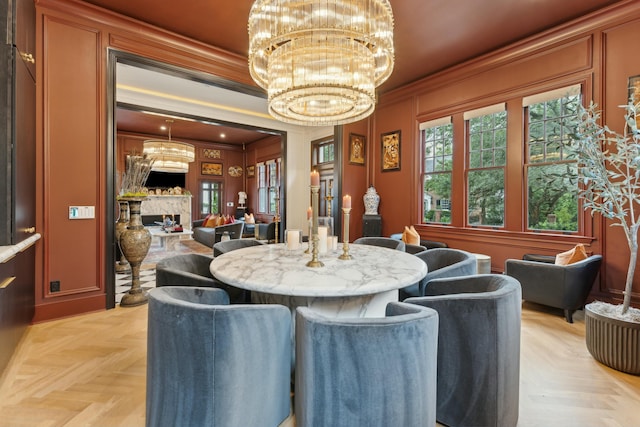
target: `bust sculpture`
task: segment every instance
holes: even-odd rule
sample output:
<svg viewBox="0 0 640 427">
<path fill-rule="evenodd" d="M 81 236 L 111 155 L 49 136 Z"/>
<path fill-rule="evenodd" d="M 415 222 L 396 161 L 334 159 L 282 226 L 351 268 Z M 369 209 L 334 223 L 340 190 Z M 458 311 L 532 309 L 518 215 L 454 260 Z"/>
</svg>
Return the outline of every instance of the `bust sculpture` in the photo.
<svg viewBox="0 0 640 427">
<path fill-rule="evenodd" d="M 246 192 L 242 191 L 238 192 L 238 202 L 239 206 L 244 206 L 245 202 L 246 202 L 247 196 Z"/>
</svg>

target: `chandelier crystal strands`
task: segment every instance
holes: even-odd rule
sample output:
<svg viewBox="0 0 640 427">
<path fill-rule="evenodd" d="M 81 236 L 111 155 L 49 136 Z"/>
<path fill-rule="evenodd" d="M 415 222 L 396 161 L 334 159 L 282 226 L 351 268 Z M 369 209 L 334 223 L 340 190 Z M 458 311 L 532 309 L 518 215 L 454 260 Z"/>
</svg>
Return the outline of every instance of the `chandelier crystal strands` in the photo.
<svg viewBox="0 0 640 427">
<path fill-rule="evenodd" d="M 146 154 L 149 158 L 154 160 L 152 171 L 176 173 L 188 173 L 188 163 L 195 161 L 195 150 L 193 145 L 181 142 L 171 140 L 171 126 L 172 120 L 167 120 L 168 126 L 168 140 L 156 140 L 152 139 L 143 141 L 143 154 Z"/>
<path fill-rule="evenodd" d="M 393 29 L 393 15 L 389 0 L 316 0 L 312 1 L 290 0 L 256 0 L 251 9 L 248 22 L 249 40 L 249 71 L 256 83 L 267 91 L 270 114 L 277 119 L 288 123 L 317 126 L 344 124 L 360 120 L 370 115 L 374 110 L 376 99 L 375 89 L 391 75 L 394 64 Z"/>
</svg>

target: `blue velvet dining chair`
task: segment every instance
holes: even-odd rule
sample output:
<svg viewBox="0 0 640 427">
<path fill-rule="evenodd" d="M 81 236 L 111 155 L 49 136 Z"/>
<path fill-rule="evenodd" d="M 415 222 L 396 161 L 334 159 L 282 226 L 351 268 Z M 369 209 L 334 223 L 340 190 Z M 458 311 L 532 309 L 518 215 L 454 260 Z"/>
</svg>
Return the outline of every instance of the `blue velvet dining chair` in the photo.
<svg viewBox="0 0 640 427">
<path fill-rule="evenodd" d="M 520 283 L 513 278 L 505 275 L 488 274 L 436 279 L 431 281 L 424 297 L 410 298 L 404 302 L 431 308 L 439 313 L 438 347 L 437 422 L 451 427 L 466 426 L 501 427 L 516 427 L 519 410 L 521 295 Z"/>
<path fill-rule="evenodd" d="M 363 244 L 382 247 L 399 250 L 401 251 L 405 251 L 405 242 L 387 237 L 360 237 L 353 241 L 354 244 Z"/>
<path fill-rule="evenodd" d="M 397 302 L 387 304 L 385 318 L 327 318 L 306 307 L 297 307 L 296 320 L 295 414 L 297 427 L 418 427 L 435 425 L 437 329 L 438 317 L 435 312 L 407 304 Z"/>
<path fill-rule="evenodd" d="M 399 299 L 403 300 L 409 297 L 424 296 L 426 288 L 429 284 L 431 280 L 439 278 L 463 276 L 472 275 L 477 273 L 477 261 L 474 255 L 466 251 L 449 248 L 435 248 L 414 254 L 416 256 L 420 258 L 427 264 L 428 272 L 424 278 L 419 282 L 399 290 Z"/>
<path fill-rule="evenodd" d="M 276 305 L 228 305 L 229 299 L 225 291 L 217 288 L 177 287 L 153 288 L 149 293 L 147 360 L 146 427 L 204 426 L 211 427 L 276 427 L 290 415 L 291 348 L 291 313 L 287 307 Z"/>
</svg>

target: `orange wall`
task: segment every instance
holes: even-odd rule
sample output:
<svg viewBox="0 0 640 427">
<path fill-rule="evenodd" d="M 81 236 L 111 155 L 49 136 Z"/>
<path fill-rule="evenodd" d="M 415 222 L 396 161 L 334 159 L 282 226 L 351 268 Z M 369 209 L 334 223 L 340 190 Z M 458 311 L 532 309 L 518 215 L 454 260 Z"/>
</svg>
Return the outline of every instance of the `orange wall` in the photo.
<svg viewBox="0 0 640 427">
<path fill-rule="evenodd" d="M 37 0 L 37 125 L 36 132 L 37 228 L 44 236 L 37 246 L 36 297 L 35 322 L 104 308 L 107 250 L 106 221 L 108 136 L 107 127 L 107 48 L 112 48 L 251 85 L 245 59 L 74 0 Z M 564 83 L 583 82 L 595 101 L 604 107 L 604 116 L 610 126 L 620 131 L 623 122 L 616 106 L 625 102 L 627 77 L 640 74 L 640 56 L 632 53 L 640 37 L 640 3 L 630 2 L 594 16 L 503 49 L 382 96 L 373 118 L 343 127 L 342 193 L 354 196 L 350 240 L 361 234 L 362 196 L 371 183 L 381 195 L 380 211 L 385 235 L 401 231 L 404 225 L 420 221 L 420 151 L 418 122 L 451 114 L 458 118 L 462 111 L 502 101 L 509 101 L 523 93 Z M 524 252 L 555 253 L 583 241 L 591 251 L 605 255 L 604 273 L 592 296 L 618 299 L 628 256 L 618 232 L 602 225 L 600 219 L 587 219 L 589 237 L 533 235 L 516 231 L 523 209 L 509 200 L 506 231 L 493 231 L 462 228 L 462 215 L 454 216 L 454 227 L 418 226 L 423 237 L 447 242 L 451 246 L 491 255 L 493 271 L 502 271 L 506 257 L 520 257 Z M 380 163 L 381 133 L 401 131 L 401 170 L 382 173 Z M 350 131 L 367 136 L 366 166 L 348 165 L 348 139 Z M 95 205 L 97 218 L 89 220 L 67 220 L 68 205 Z M 237 201 L 237 192 L 243 183 L 249 188 L 252 181 L 240 178 L 225 186 L 225 201 Z M 462 203 L 463 176 L 454 176 L 454 203 Z M 62 291 L 54 294 L 48 292 L 50 280 L 61 280 Z M 224 157 L 225 167 L 242 161 L 241 153 Z M 199 174 L 189 174 L 188 187 L 197 188 Z M 517 174 L 510 173 L 508 185 L 519 185 Z M 246 165 L 261 160 L 256 152 L 254 159 L 247 154 Z M 510 159 L 521 154 L 510 151 Z"/>
<path fill-rule="evenodd" d="M 393 92 L 382 95 L 374 117 L 372 139 L 379 139 L 381 134 L 400 129 L 402 136 L 401 171 L 381 172 L 379 163 L 380 147 L 374 145 L 374 156 L 369 157 L 374 183 L 381 197 L 380 210 L 383 220 L 383 235 L 402 231 L 404 225 L 420 223 L 421 170 L 420 165 L 421 151 L 418 127 L 420 122 L 452 115 L 455 133 L 464 134 L 462 112 L 500 102 L 506 102 L 510 118 L 508 154 L 509 164 L 521 165 L 523 160 L 521 97 L 572 84 L 582 83 L 587 104 L 591 98 L 603 108 L 603 117 L 611 128 L 621 131 L 623 127 L 623 114 L 617 106 L 626 103 L 628 77 L 640 74 L 640 56 L 631 54 L 629 47 L 636 45 L 640 37 L 640 3 L 635 2 L 614 8 L 571 26 L 547 33 L 445 71 Z M 454 167 L 452 205 L 457 206 L 451 226 L 421 225 L 416 227 L 424 239 L 445 241 L 449 246 L 491 255 L 493 272 L 502 272 L 506 258 L 520 258 L 525 253 L 554 254 L 568 249 L 577 243 L 584 243 L 590 252 L 603 254 L 605 261 L 600 279 L 592 291 L 592 297 L 620 301 L 629 256 L 624 237 L 618 229 L 607 227 L 597 215 L 594 219 L 587 213 L 582 214 L 586 236 L 549 235 L 520 232 L 526 214 L 520 199 L 506 198 L 505 230 L 487 230 L 465 227 L 464 218 L 465 202 L 464 145 L 454 146 Z M 520 166 L 507 169 L 506 184 L 510 190 L 520 194 L 525 183 Z M 637 272 L 634 289 L 634 304 L 640 304 L 640 272 Z"/>
<path fill-rule="evenodd" d="M 106 221 L 107 179 L 106 168 L 111 141 L 107 141 L 107 63 L 108 47 L 247 84 L 253 84 L 248 72 L 245 58 L 193 41 L 74 0 L 36 0 L 36 77 L 37 86 L 36 113 L 36 227 L 43 236 L 36 248 L 36 303 L 35 322 L 103 309 L 106 305 L 106 277 L 111 268 L 107 268 L 106 261 L 109 252 Z M 87 205 L 96 207 L 95 219 L 68 220 L 69 205 Z M 243 178 L 234 178 L 227 181 L 225 176 L 225 201 L 237 202 L 237 193 L 243 185 Z M 230 165 L 243 165 L 243 152 L 226 154 L 224 159 L 225 173 Z M 49 281 L 61 281 L 61 292 L 49 293 Z M 197 174 L 189 174 L 188 186 L 196 188 L 201 177 Z M 236 209 L 224 207 L 231 213 Z"/>
<path fill-rule="evenodd" d="M 350 212 L 349 231 L 349 239 L 351 242 L 362 235 L 364 208 L 363 197 L 369 186 L 372 184 L 369 178 L 370 166 L 369 160 L 372 155 L 375 145 L 370 133 L 369 127 L 371 119 L 367 119 L 359 122 L 346 125 L 343 127 L 342 142 L 342 158 L 344 159 L 341 172 L 342 180 L 341 197 L 349 194 L 352 198 L 352 211 Z M 349 144 L 351 133 L 364 136 L 366 141 L 365 150 L 365 165 L 349 164 Z M 338 234 L 342 237 L 342 232 Z"/>
</svg>

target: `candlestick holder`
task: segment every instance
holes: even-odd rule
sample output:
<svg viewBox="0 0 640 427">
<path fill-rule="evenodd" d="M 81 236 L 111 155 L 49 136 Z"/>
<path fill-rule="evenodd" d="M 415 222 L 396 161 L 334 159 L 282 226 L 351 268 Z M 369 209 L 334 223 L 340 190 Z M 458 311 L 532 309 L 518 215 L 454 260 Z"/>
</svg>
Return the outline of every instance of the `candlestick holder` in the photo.
<svg viewBox="0 0 640 427">
<path fill-rule="evenodd" d="M 280 193 L 278 188 L 275 199 L 276 203 L 276 213 L 274 217 L 275 227 L 275 244 L 277 244 L 279 239 L 279 233 L 280 211 Z"/>
<path fill-rule="evenodd" d="M 327 216 L 330 217 L 331 217 L 331 211 L 332 201 L 334 198 L 331 193 L 330 191 L 326 197 L 325 195 L 325 199 L 327 203 Z"/>
<path fill-rule="evenodd" d="M 312 259 L 308 262 L 307 262 L 306 266 L 311 267 L 321 267 L 325 265 L 322 262 L 318 260 L 318 245 L 319 241 L 318 230 L 318 212 L 319 190 L 320 186 L 311 185 L 312 201 L 312 223 L 311 246 L 311 251 Z"/>
<path fill-rule="evenodd" d="M 343 212 L 343 253 L 337 259 L 344 260 L 350 260 L 354 258 L 349 254 L 349 220 L 351 208 L 342 208 Z"/>
<path fill-rule="evenodd" d="M 305 254 L 309 254 L 311 253 L 312 233 L 312 218 L 308 219 L 308 235 L 307 244 L 308 242 L 307 248 L 304 252 Z"/>
</svg>

